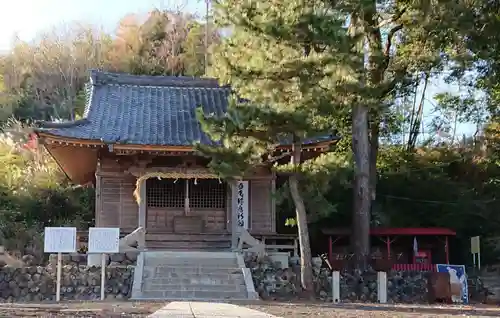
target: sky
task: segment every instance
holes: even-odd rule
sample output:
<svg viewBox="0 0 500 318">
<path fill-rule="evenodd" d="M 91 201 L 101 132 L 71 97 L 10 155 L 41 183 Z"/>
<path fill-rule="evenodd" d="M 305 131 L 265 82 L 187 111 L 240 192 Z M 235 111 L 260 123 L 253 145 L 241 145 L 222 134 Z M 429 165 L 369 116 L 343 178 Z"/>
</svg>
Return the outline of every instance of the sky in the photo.
<svg viewBox="0 0 500 318">
<path fill-rule="evenodd" d="M 203 14 L 205 5 L 203 0 L 80 0 L 2 0 L 0 7 L 0 51 L 9 50 L 16 36 L 25 41 L 32 40 L 39 33 L 52 27 L 77 21 L 101 26 L 108 31 L 113 31 L 120 19 L 128 13 L 145 13 L 154 8 L 182 8 L 186 11 Z"/>
<path fill-rule="evenodd" d="M 0 52 L 9 50 L 15 38 L 25 41 L 33 40 L 37 35 L 54 27 L 77 22 L 89 23 L 101 27 L 108 32 L 113 32 L 121 18 L 130 13 L 146 13 L 154 8 L 167 9 L 181 9 L 188 12 L 204 15 L 205 1 L 201 0 L 0 0 Z M 426 105 L 425 118 L 432 107 L 432 95 L 444 91 L 457 92 L 457 88 L 446 84 L 442 80 L 433 81 L 426 98 L 430 100 Z M 474 133 L 475 126 L 464 124 L 459 127 L 460 134 L 464 133 L 468 135 Z"/>
</svg>

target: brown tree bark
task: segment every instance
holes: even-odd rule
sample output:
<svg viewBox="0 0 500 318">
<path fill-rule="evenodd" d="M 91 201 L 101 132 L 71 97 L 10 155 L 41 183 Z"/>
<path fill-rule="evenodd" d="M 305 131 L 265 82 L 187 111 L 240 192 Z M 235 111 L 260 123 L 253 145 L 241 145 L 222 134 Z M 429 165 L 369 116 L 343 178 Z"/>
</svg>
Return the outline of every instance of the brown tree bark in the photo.
<svg viewBox="0 0 500 318">
<path fill-rule="evenodd" d="M 358 267 L 367 267 L 366 260 L 370 253 L 370 233 L 371 209 L 372 201 L 376 199 L 377 161 L 379 146 L 380 122 L 380 109 L 371 109 L 359 102 L 353 107 L 352 120 L 352 145 L 355 161 L 354 195 L 353 226 L 352 240 L 354 252 L 359 261 L 357 263 Z M 365 67 L 365 73 L 362 79 L 364 85 L 373 88 L 381 84 L 384 80 L 384 76 L 390 61 L 392 41 L 395 34 L 402 29 L 402 25 L 397 23 L 405 11 L 398 12 L 390 19 L 396 24 L 389 30 L 385 46 L 383 45 L 377 9 L 377 4 L 375 0 L 364 3 L 359 12 L 352 16 L 350 29 L 356 35 L 363 34 L 363 44 L 359 46 L 365 53 L 367 60 Z M 378 97 L 382 106 L 385 93 L 384 92 Z"/>
<path fill-rule="evenodd" d="M 296 211 L 296 216 L 300 248 L 301 280 L 301 284 L 306 296 L 313 297 L 314 295 L 314 286 L 312 266 L 312 257 L 311 253 L 307 218 L 305 205 L 302 196 L 299 191 L 298 180 L 296 172 L 289 177 L 289 183 L 291 195 L 295 205 Z M 297 171 L 297 168 L 301 161 L 301 144 L 296 142 L 293 143 L 291 162 L 295 169 L 293 170 Z"/>
<path fill-rule="evenodd" d="M 369 139 L 370 145 L 370 196 L 372 201 L 376 200 L 377 173 L 377 162 L 379 147 L 380 124 L 380 120 L 375 120 L 370 128 L 370 137 Z"/>
</svg>

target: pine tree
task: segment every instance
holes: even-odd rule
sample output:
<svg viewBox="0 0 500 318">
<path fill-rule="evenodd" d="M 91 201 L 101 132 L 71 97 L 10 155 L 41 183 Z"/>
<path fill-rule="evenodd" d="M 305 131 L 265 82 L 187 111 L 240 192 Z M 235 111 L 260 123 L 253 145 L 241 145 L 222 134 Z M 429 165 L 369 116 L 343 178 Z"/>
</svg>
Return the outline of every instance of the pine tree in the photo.
<svg viewBox="0 0 500 318">
<path fill-rule="evenodd" d="M 328 14 L 327 8 L 312 6 L 310 1 L 292 1 L 285 4 L 281 1 L 253 1 L 225 0 L 220 3 L 216 10 L 219 25 L 231 27 L 231 34 L 217 50 L 214 55 L 212 74 L 224 84 L 230 84 L 236 97 L 231 101 L 227 116 L 222 119 L 198 114 L 204 128 L 214 139 L 222 141 L 224 147 L 198 147 L 201 152 L 212 159 L 211 167 L 225 177 L 243 176 L 259 165 L 270 167 L 280 160 L 275 156 L 277 146 L 281 144 L 291 145 L 289 164 L 279 169 L 288 171 L 290 193 L 295 205 L 301 257 L 301 278 L 303 290 L 310 293 L 314 292 L 306 208 L 298 186 L 303 167 L 302 146 L 307 139 L 333 134 L 335 130 L 336 111 L 353 102 L 350 95 L 336 92 L 356 89 L 357 78 L 349 75 L 360 73 L 354 69 L 363 67 L 362 57 L 352 52 L 353 42 L 346 35 L 347 30 L 343 27 L 344 19 L 339 15 Z"/>
<path fill-rule="evenodd" d="M 277 144 L 288 139 L 293 145 L 290 168 L 292 172 L 289 182 L 291 194 L 296 207 L 302 258 L 302 284 L 307 291 L 312 289 L 312 276 L 310 267 L 306 211 L 297 186 L 303 165 L 300 155 L 303 141 L 319 134 L 332 132 L 339 117 L 345 120 L 347 115 L 351 115 L 352 144 L 355 166 L 352 244 L 354 252 L 359 259 L 358 266 L 364 267 L 370 251 L 369 237 L 371 204 L 376 192 L 376 167 L 379 145 L 380 127 L 390 115 L 390 107 L 395 97 L 424 73 L 432 73 L 443 68 L 446 57 L 458 42 L 454 35 L 456 29 L 467 8 L 461 3 L 437 0 L 405 1 L 348 0 L 340 1 L 298 0 L 284 2 L 279 0 L 263 1 L 221 0 L 215 11 L 218 24 L 231 30 L 231 34 L 215 52 L 212 74 L 225 84 L 230 84 L 237 96 L 246 102 L 233 101 L 227 116 L 223 120 L 199 116 L 207 132 L 223 141 L 225 147 L 215 148 L 200 147 L 201 152 L 212 157 L 212 168 L 237 176 L 254 166 L 273 162 L 265 156 L 273 154 Z"/>
</svg>

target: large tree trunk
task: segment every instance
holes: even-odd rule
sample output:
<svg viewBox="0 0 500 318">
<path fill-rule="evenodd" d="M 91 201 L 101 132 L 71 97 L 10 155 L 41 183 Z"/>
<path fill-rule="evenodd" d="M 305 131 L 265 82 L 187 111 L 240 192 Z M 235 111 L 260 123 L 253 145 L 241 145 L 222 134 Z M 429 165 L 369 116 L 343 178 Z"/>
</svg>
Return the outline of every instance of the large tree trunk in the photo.
<svg viewBox="0 0 500 318">
<path fill-rule="evenodd" d="M 369 140 L 370 144 L 370 192 L 371 200 L 374 201 L 376 200 L 377 172 L 377 161 L 379 149 L 380 122 L 379 120 L 374 120 L 370 129 L 370 136 Z"/>
<path fill-rule="evenodd" d="M 366 268 L 367 264 L 367 258 L 370 253 L 370 237 L 369 233 L 370 229 L 371 190 L 370 183 L 370 146 L 368 132 L 368 108 L 360 104 L 356 104 L 353 109 L 352 117 L 352 145 L 355 163 L 355 173 L 353 190 L 354 194 L 353 228 L 351 241 L 353 246 L 353 251 L 357 260 L 356 265 L 360 268 Z"/>
<path fill-rule="evenodd" d="M 300 248 L 301 278 L 301 283 L 302 287 L 308 296 L 312 297 L 314 293 L 314 289 L 312 265 L 312 259 L 310 245 L 309 235 L 306 211 L 304 201 L 299 191 L 297 174 L 295 172 L 289 179 L 290 192 L 296 208 L 296 216 Z M 296 168 L 300 164 L 301 158 L 301 143 L 294 143 L 292 153 L 291 163 Z"/>
</svg>

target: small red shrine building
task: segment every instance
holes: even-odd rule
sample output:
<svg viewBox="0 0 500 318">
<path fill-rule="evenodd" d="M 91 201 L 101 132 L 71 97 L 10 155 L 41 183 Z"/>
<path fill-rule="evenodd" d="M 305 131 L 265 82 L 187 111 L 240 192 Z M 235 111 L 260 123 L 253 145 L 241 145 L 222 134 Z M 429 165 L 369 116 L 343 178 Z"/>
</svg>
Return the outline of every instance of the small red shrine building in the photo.
<svg viewBox="0 0 500 318">
<path fill-rule="evenodd" d="M 386 258 L 393 260 L 393 269 L 407 271 L 435 271 L 436 264 L 449 264 L 449 237 L 455 236 L 457 233 L 450 229 L 433 227 L 435 228 L 371 228 L 370 235 L 377 238 L 378 242 L 382 242 L 384 246 L 377 245 L 376 240 L 372 246 L 372 254 L 377 253 Z M 345 257 L 348 246 L 348 240 L 350 236 L 350 229 L 322 229 L 322 233 L 328 237 L 328 257 L 330 261 Z"/>
</svg>

